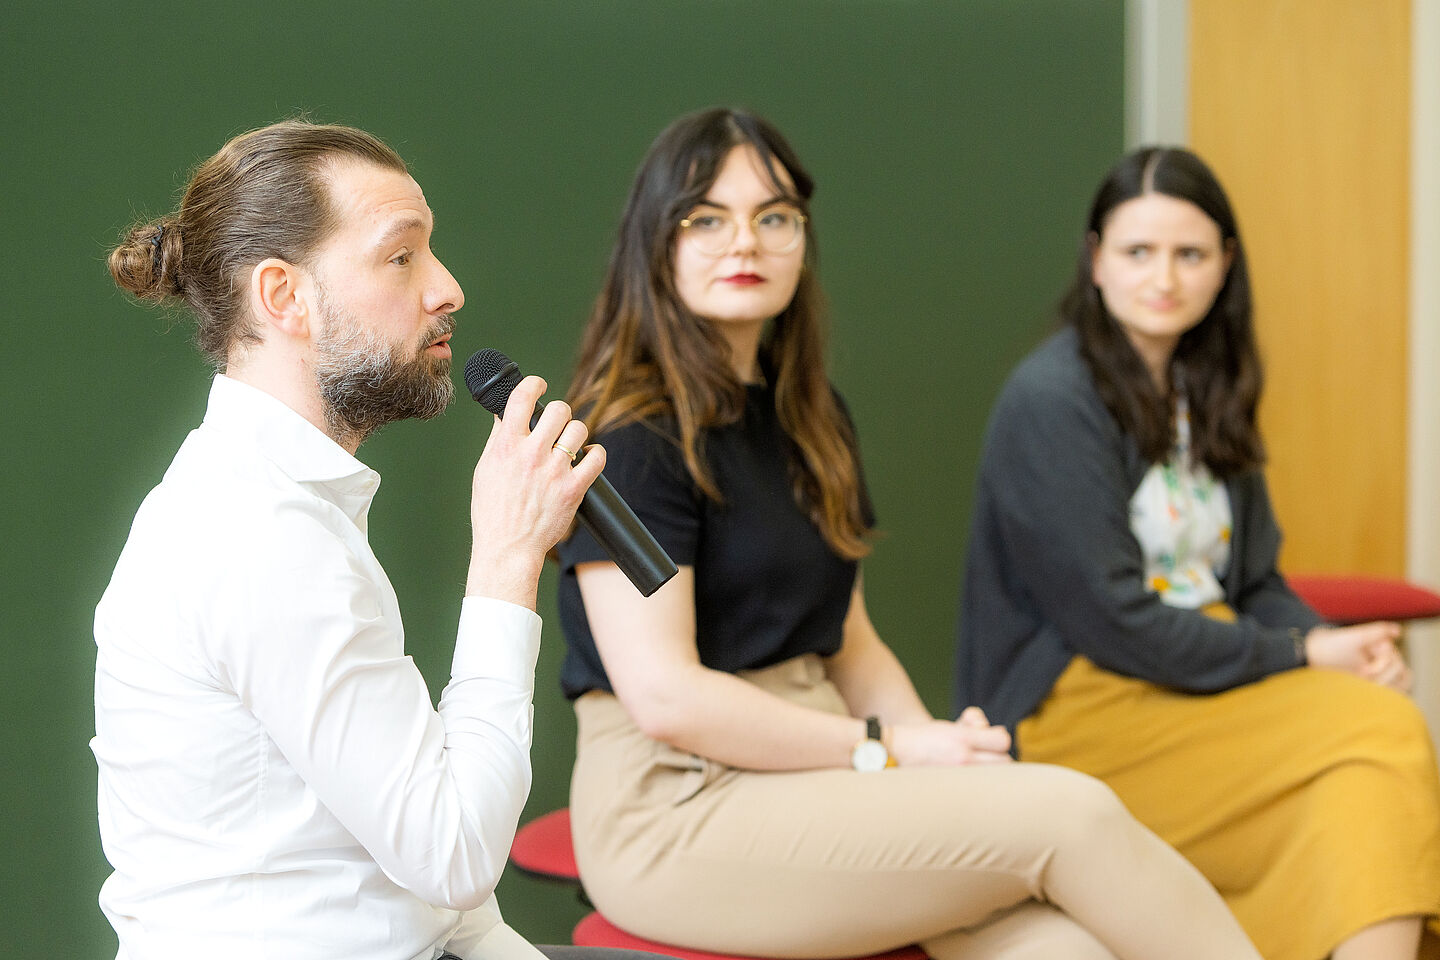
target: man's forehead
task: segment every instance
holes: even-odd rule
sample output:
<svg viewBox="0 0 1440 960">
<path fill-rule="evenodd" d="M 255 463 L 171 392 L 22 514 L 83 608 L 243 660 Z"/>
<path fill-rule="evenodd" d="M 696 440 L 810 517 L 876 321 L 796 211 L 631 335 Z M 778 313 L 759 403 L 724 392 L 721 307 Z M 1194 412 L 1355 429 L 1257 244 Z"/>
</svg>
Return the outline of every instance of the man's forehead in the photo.
<svg viewBox="0 0 1440 960">
<path fill-rule="evenodd" d="M 429 230 L 434 220 L 419 185 L 407 173 L 366 162 L 347 159 L 333 163 L 327 173 L 331 200 L 338 218 L 337 232 L 351 233 L 353 238 L 377 242 L 388 235 L 411 229 Z"/>
</svg>

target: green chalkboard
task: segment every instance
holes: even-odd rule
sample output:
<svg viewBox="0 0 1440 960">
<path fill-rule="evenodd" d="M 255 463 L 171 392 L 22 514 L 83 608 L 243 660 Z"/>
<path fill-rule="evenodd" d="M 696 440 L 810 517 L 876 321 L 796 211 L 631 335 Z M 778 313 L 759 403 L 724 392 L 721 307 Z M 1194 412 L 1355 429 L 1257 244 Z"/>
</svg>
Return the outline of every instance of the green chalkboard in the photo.
<svg viewBox="0 0 1440 960">
<path fill-rule="evenodd" d="M 10 0 L 0 38 L 0 139 L 5 245 L 0 271 L 4 516 L 1 691 L 5 868 L 0 873 L 0 940 L 8 957 L 113 957 L 114 939 L 94 900 L 107 871 L 95 823 L 91 615 L 139 502 L 202 411 L 210 372 L 191 347 L 186 322 L 130 303 L 109 284 L 103 256 L 131 216 L 168 211 L 192 166 L 237 132 L 297 113 L 372 129 L 405 155 L 437 215 L 436 249 L 466 289 L 456 353 L 496 345 L 562 390 L 633 169 L 653 136 L 678 113 L 719 103 L 756 108 L 784 130 L 816 177 L 822 277 L 833 305 L 833 372 L 858 421 L 871 489 L 886 536 L 865 568 L 871 612 L 936 712 L 947 712 L 956 598 L 977 451 L 986 411 L 1006 371 L 1039 336 L 1068 272 L 1087 194 L 1122 145 L 1123 0 L 569 0 L 397 3 L 253 0 L 234 4 Z M 447 672 L 468 541 L 466 490 L 488 420 L 467 401 L 436 422 L 389 427 L 360 452 L 386 478 L 372 514 L 373 542 L 401 597 L 411 650 L 437 694 Z M 556 689 L 560 642 L 547 578 L 540 611 L 547 619 L 537 710 L 533 813 L 565 803 L 574 721 Z M 583 909 L 567 891 L 506 875 L 500 898 L 514 926 L 538 941 L 563 942 Z"/>
</svg>

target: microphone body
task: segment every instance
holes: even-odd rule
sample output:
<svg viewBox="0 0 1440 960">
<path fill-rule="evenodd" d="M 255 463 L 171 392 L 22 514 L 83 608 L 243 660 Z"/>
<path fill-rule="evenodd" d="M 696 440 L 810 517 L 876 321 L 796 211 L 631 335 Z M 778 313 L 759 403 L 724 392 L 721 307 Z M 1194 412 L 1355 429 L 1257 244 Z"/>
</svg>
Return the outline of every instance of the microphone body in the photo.
<svg viewBox="0 0 1440 960">
<path fill-rule="evenodd" d="M 677 566 L 602 473 L 587 491 L 577 511 L 577 519 L 644 597 L 648 597 L 678 572 Z M 487 349 L 473 354 L 467 362 L 464 374 L 465 383 L 475 400 L 491 413 L 502 417 L 509 395 L 522 378 L 518 366 L 498 351 Z M 539 402 L 530 420 L 533 428 L 545 403 Z"/>
</svg>

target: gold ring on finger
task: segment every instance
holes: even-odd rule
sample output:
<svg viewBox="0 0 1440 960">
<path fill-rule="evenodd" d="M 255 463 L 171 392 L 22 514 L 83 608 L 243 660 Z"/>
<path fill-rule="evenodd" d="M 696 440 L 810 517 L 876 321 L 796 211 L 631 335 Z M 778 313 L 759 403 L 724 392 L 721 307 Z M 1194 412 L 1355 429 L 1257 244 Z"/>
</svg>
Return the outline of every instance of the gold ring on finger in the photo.
<svg viewBox="0 0 1440 960">
<path fill-rule="evenodd" d="M 576 452 L 571 450 L 567 447 L 557 441 L 554 443 L 553 448 L 559 450 L 567 455 L 572 463 L 574 462 L 577 456 Z"/>
</svg>

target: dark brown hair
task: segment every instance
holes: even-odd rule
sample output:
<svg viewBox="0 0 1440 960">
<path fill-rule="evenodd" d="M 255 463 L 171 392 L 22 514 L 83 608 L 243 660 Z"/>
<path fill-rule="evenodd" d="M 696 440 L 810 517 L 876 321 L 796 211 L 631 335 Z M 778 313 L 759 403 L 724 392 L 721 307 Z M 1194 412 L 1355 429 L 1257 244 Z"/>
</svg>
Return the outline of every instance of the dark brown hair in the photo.
<svg viewBox="0 0 1440 960">
<path fill-rule="evenodd" d="M 760 364 L 774 388 L 778 417 L 795 450 L 791 465 L 795 498 L 836 553 L 853 560 L 869 552 L 860 500 L 859 466 L 852 429 L 825 377 L 824 299 L 814 276 L 816 250 L 808 206 L 815 185 L 784 138 L 767 121 L 746 112 L 716 108 L 681 117 L 660 134 L 643 159 L 626 204 L 604 284 L 584 334 L 570 398 L 596 435 L 616 426 L 660 416 L 673 417 L 685 463 L 696 485 L 713 500 L 723 499 L 702 455 L 702 430 L 735 422 L 744 410 L 745 390 L 730 366 L 728 344 L 715 325 L 687 309 L 674 285 L 674 252 L 680 220 L 705 198 L 730 151 L 740 145 L 755 148 L 777 192 L 807 214 L 805 262 L 794 298 L 769 326 L 760 346 Z M 794 187 L 781 182 L 781 168 Z"/>
<path fill-rule="evenodd" d="M 406 173 L 405 163 L 393 150 L 372 135 L 350 127 L 289 120 L 238 135 L 196 169 L 177 210 L 158 219 L 132 225 L 109 257 L 109 267 L 117 285 L 140 299 L 158 303 L 180 301 L 197 317 L 196 344 L 220 368 L 233 348 L 260 339 L 244 309 L 247 270 L 270 256 L 303 266 L 337 225 L 327 183 L 327 164 L 347 157 Z"/>
<path fill-rule="evenodd" d="M 1082 353 L 1106 407 L 1152 463 L 1164 460 L 1174 443 L 1171 397 L 1162 396 L 1117 320 L 1107 310 L 1092 277 L 1092 253 L 1116 206 L 1145 194 L 1158 193 L 1189 202 L 1199 208 L 1216 224 L 1231 262 L 1223 284 L 1205 318 L 1181 337 L 1171 362 L 1179 368 L 1189 407 L 1192 455 L 1222 478 L 1263 465 L 1265 455 L 1256 417 L 1264 377 L 1253 331 L 1251 293 L 1244 249 L 1228 198 L 1212 171 L 1194 153 L 1180 148 L 1146 147 L 1126 155 L 1111 169 L 1094 197 L 1080 248 L 1075 278 L 1060 305 L 1061 320 L 1076 327 Z"/>
</svg>

